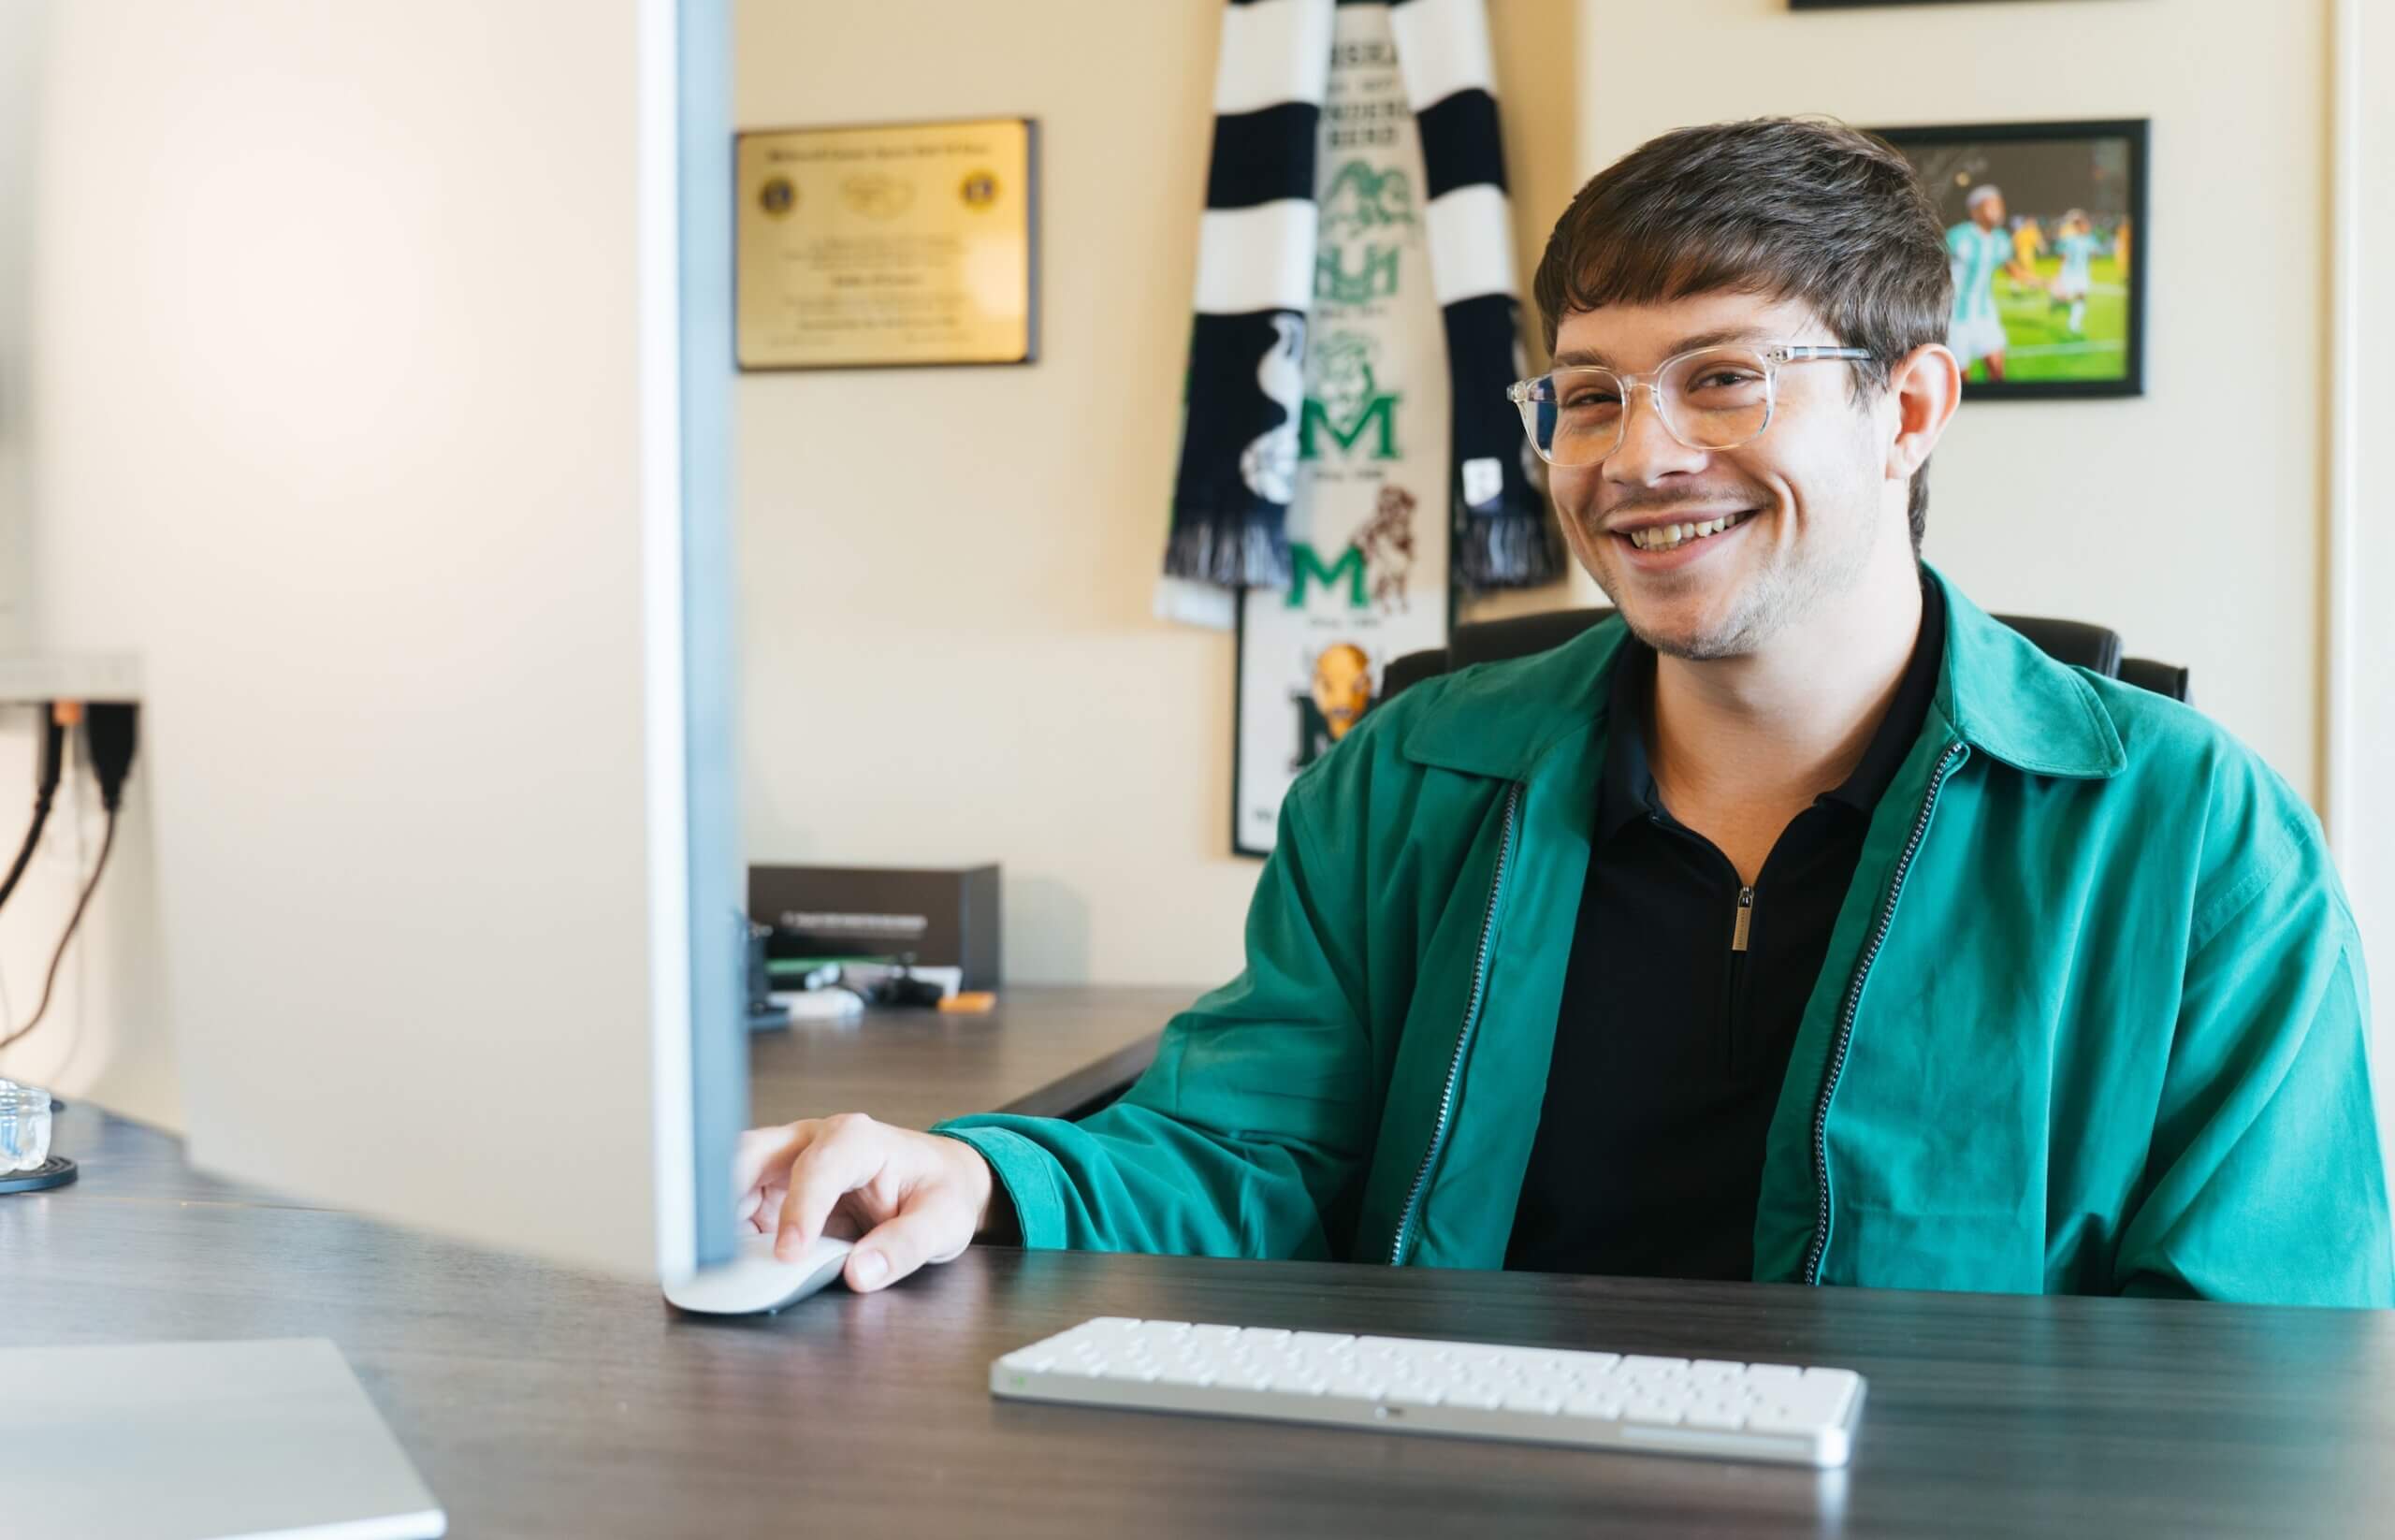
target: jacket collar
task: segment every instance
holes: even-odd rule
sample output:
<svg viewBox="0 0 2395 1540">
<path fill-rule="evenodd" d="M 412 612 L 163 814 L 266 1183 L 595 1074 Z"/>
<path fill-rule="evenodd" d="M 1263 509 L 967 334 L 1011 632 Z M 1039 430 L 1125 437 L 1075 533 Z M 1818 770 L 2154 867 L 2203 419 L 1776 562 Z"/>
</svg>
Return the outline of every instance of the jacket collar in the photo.
<svg viewBox="0 0 2395 1540">
<path fill-rule="evenodd" d="M 2127 763 L 2118 733 L 2092 686 L 2076 669 L 2055 662 L 2024 636 L 1985 614 L 1932 567 L 1947 602 L 1946 654 L 1933 717 L 1942 716 L 1959 738 L 1983 753 L 2027 773 L 2082 778 L 2107 778 Z M 1504 666 L 1473 667 L 1449 676 L 1405 730 L 1401 749 L 1407 759 L 1426 765 L 1514 780 L 1527 779 L 1549 751 L 1571 737 L 1601 729 L 1606 714 L 1611 671 L 1620 658 L 1627 628 L 1617 615 L 1562 646 Z"/>
</svg>

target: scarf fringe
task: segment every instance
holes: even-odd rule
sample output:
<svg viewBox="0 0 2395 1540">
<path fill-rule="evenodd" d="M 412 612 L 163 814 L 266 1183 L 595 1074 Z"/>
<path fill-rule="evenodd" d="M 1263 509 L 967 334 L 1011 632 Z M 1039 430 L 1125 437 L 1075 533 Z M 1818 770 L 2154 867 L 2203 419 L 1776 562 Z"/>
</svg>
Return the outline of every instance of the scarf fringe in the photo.
<svg viewBox="0 0 2395 1540">
<path fill-rule="evenodd" d="M 1544 587 L 1564 576 L 1560 547 L 1543 508 L 1513 504 L 1487 514 L 1465 514 L 1459 522 L 1454 547 L 1457 575 L 1463 588 L 1473 592 Z"/>
<path fill-rule="evenodd" d="M 1165 560 L 1165 575 L 1233 588 L 1287 588 L 1291 579 L 1290 553 L 1281 508 L 1270 507 L 1253 513 L 1238 512 L 1180 518 L 1170 532 Z"/>
</svg>

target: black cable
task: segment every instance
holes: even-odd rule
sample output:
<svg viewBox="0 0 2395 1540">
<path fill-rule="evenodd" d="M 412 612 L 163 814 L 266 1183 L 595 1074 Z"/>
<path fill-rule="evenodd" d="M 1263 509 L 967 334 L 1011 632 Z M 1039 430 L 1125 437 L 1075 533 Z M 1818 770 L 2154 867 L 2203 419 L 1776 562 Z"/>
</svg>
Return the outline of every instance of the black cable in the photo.
<svg viewBox="0 0 2395 1540">
<path fill-rule="evenodd" d="M 30 1034 L 41 1022 L 51 1005 L 57 977 L 66 951 L 80 924 L 108 862 L 117 826 L 117 814 L 113 807 L 107 814 L 103 842 L 97 858 L 50 963 L 41 999 L 33 1016 L 21 1027 L 0 1040 L 0 1051 L 5 1051 Z"/>
<path fill-rule="evenodd" d="M 135 754 L 138 708 L 132 704 L 101 702 L 89 705 L 84 712 L 84 734 L 93 771 L 101 790 L 103 807 L 111 812 L 118 808 Z"/>
<path fill-rule="evenodd" d="M 62 772 L 65 730 L 53 705 L 43 704 L 44 728 L 37 741 L 36 791 L 34 816 L 23 841 L 5 878 L 0 879 L 0 906 L 4 906 L 18 886 L 34 855 L 52 806 Z"/>
</svg>

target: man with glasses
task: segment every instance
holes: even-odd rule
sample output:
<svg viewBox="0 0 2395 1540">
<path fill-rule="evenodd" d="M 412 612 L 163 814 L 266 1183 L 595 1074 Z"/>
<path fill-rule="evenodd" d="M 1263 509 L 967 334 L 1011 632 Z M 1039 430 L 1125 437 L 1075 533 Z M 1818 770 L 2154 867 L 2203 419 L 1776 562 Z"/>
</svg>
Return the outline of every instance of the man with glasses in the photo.
<svg viewBox="0 0 2395 1540">
<path fill-rule="evenodd" d="M 851 1286 L 873 1288 L 989 1237 L 1039 1245 L 1997 1291 L 2129 1292 L 2349 1305 L 2394 1304 L 2388 1199 L 2365 1053 L 2367 997 L 2356 929 L 2311 813 L 2255 755 L 2185 706 L 2051 661 L 1920 562 L 1930 454 L 1958 404 L 1948 251 L 1931 201 L 1894 150 L 1839 125 L 1771 119 L 1666 134 L 1592 179 L 1558 223 L 1535 281 L 1555 369 L 1512 388 L 1575 552 L 1620 613 L 1553 651 L 1429 680 L 1369 714 L 1293 786 L 1248 919 L 1246 970 L 1172 1022 L 1153 1068 L 1118 1103 L 1076 1123 L 983 1115 L 920 1135 L 853 1115 L 752 1132 L 736 1172 L 751 1219 L 794 1250 L 826 1228 L 864 1237 L 847 1264 Z"/>
</svg>

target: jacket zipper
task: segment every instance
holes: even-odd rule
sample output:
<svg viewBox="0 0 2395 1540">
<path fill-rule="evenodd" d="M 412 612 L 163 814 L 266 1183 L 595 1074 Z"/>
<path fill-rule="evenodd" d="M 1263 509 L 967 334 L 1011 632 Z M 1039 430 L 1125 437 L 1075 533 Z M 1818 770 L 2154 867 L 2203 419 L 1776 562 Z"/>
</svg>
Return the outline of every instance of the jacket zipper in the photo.
<svg viewBox="0 0 2395 1540">
<path fill-rule="evenodd" d="M 1476 1025 L 1485 991 L 1488 961 L 1499 900 L 1513 850 L 1522 784 L 1515 781 L 1508 788 L 1501 843 L 1475 957 L 1473 981 L 1461 1029 L 1451 1056 L 1433 1131 L 1401 1211 L 1389 1259 L 1391 1266 L 1401 1264 L 1408 1234 L 1431 1170 L 1444 1142 L 1449 1126 L 1462 1065 Z"/>
<path fill-rule="evenodd" d="M 1801 1276 L 1804 1285 L 1817 1285 L 1826 1248 L 1831 1201 L 1826 1168 L 1826 1123 L 1831 1100 L 1846 1062 L 1863 988 L 1892 925 L 1894 911 L 1946 779 L 1967 753 L 1967 745 L 1957 741 L 1949 746 L 1935 769 L 1918 818 L 1895 868 L 1890 889 L 1850 985 L 1812 1123 L 1813 1160 L 1817 1189 L 1817 1219 Z"/>
<path fill-rule="evenodd" d="M 1725 1056 L 1728 1071 L 1735 1076 L 1743 1068 L 1744 978 L 1749 947 L 1750 923 L 1755 907 L 1755 890 L 1751 884 L 1741 886 L 1737 898 L 1727 974 L 1726 1005 L 1724 1026 Z"/>
</svg>

